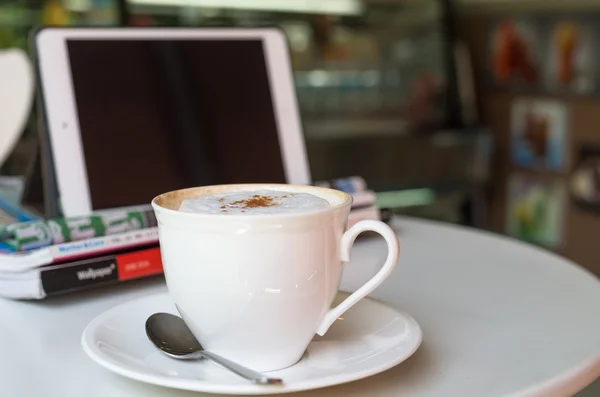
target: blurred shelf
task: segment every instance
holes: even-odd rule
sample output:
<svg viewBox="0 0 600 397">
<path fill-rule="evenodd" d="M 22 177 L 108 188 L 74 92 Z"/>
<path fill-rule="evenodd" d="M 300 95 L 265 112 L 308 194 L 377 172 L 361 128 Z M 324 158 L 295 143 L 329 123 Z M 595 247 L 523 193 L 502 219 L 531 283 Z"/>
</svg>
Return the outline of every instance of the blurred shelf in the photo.
<svg viewBox="0 0 600 397">
<path fill-rule="evenodd" d="M 324 14 L 341 15 L 358 15 L 362 13 L 364 5 L 360 0 L 248 0 L 244 1 L 234 0 L 128 0 L 134 11 L 142 7 L 147 12 L 152 11 L 153 9 L 162 13 L 169 10 L 176 12 L 178 7 L 254 11 L 263 11 L 296 13 Z"/>
<path fill-rule="evenodd" d="M 320 120 L 309 120 L 304 122 L 305 138 L 313 140 L 349 139 L 358 138 L 372 138 L 380 136 L 397 136 L 404 135 L 409 133 L 409 125 L 404 119 L 398 118 L 350 118 L 338 119 L 327 118 Z"/>
<path fill-rule="evenodd" d="M 456 9 L 461 13 L 482 12 L 496 13 L 501 12 L 514 14 L 520 12 L 546 11 L 557 12 L 563 12 L 585 10 L 596 10 L 600 9 L 600 2 L 596 0 L 501 0 L 458 0 Z"/>
<path fill-rule="evenodd" d="M 426 188 L 438 191 L 469 190 L 486 182 L 488 178 L 492 148 L 491 134 L 486 130 L 463 131 L 445 130 L 422 132 L 410 131 L 405 129 L 403 133 L 382 135 L 372 134 L 364 129 L 360 137 L 342 134 L 343 126 L 336 131 L 335 139 L 329 139 L 325 136 L 319 139 L 307 138 L 306 142 L 311 172 L 315 180 L 328 180 L 344 175 L 361 175 L 375 192 Z"/>
</svg>

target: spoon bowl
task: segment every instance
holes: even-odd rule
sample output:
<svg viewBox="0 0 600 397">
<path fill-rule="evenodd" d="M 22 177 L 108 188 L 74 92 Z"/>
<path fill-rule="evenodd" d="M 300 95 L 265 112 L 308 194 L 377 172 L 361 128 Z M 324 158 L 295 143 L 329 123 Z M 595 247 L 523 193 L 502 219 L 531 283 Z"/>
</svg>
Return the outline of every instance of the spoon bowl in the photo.
<svg viewBox="0 0 600 397">
<path fill-rule="evenodd" d="M 206 351 L 191 332 L 181 317 L 166 313 L 155 313 L 146 320 L 145 328 L 147 336 L 154 345 L 169 357 L 182 360 L 192 360 L 204 358 L 208 358 L 227 369 L 237 374 L 258 384 L 269 385 L 275 385 L 284 383 L 280 378 L 272 378 L 231 361 L 214 353 Z"/>
</svg>

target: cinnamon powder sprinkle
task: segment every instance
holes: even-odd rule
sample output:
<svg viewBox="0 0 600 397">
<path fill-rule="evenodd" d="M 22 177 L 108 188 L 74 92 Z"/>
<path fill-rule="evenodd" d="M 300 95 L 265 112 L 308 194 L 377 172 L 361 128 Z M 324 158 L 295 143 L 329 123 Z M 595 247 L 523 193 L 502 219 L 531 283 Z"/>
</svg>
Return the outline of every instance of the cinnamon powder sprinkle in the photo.
<svg viewBox="0 0 600 397">
<path fill-rule="evenodd" d="M 270 207 L 276 205 L 274 201 L 273 197 L 270 196 L 254 195 L 248 199 L 235 201 L 230 204 L 232 206 L 236 206 L 239 208 L 249 208 Z"/>
</svg>

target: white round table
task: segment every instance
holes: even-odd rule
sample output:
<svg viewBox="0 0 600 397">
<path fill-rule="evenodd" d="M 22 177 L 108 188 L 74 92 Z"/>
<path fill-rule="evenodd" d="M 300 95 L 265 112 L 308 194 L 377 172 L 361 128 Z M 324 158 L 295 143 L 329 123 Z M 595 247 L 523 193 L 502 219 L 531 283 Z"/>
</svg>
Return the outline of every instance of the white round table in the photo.
<svg viewBox="0 0 600 397">
<path fill-rule="evenodd" d="M 413 357 L 394 368 L 374 377 L 348 384 L 294 395 L 298 397 L 312 396 L 449 397 L 548 397 L 571 396 L 589 384 L 600 375 L 600 282 L 586 271 L 564 259 L 536 248 L 495 235 L 438 223 L 399 218 L 393 222 L 402 242 L 400 265 L 392 276 L 373 295 L 406 311 L 416 318 L 425 333 L 423 343 Z M 163 280 L 147 280 L 35 302 L 0 300 L 0 395 L 10 397 L 159 397 L 192 397 L 200 394 L 167 389 L 144 384 L 115 375 L 92 362 L 82 351 L 79 338 L 88 322 L 105 310 L 133 298 L 166 290 Z M 341 288 L 351 290 L 376 271 L 386 255 L 384 241 L 368 237 L 357 242 Z"/>
</svg>

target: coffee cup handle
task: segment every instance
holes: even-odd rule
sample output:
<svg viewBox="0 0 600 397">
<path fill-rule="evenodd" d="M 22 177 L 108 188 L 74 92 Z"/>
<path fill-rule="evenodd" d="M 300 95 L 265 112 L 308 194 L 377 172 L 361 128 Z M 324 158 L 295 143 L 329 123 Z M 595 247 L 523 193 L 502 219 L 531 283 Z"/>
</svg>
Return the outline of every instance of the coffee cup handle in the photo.
<svg viewBox="0 0 600 397">
<path fill-rule="evenodd" d="M 354 292 L 342 302 L 334 308 L 329 310 L 322 321 L 316 332 L 319 335 L 323 336 L 335 321 L 339 317 L 359 301 L 365 297 L 381 284 L 392 272 L 397 264 L 399 256 L 399 241 L 397 236 L 393 229 L 386 224 L 380 221 L 368 220 L 364 220 L 358 222 L 343 234 L 340 246 L 342 262 L 348 262 L 350 258 L 351 248 L 357 236 L 361 233 L 367 231 L 372 231 L 381 235 L 386 241 L 388 248 L 388 255 L 381 269 L 368 281 L 364 285 Z"/>
</svg>

